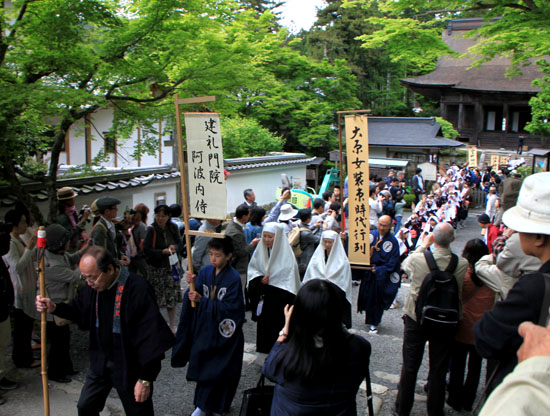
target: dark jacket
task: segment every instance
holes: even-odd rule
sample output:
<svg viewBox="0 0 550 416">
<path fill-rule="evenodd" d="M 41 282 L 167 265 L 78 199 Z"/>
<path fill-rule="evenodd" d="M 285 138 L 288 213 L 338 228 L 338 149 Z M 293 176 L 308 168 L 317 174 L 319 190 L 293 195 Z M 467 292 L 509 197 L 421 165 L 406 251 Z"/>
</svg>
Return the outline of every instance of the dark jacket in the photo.
<svg viewBox="0 0 550 416">
<path fill-rule="evenodd" d="M 81 236 L 83 231 L 85 231 L 87 221 L 79 221 L 79 217 L 77 213 L 73 213 L 73 217 L 76 224 L 76 228 L 74 228 L 70 219 L 67 214 L 63 213 L 58 215 L 57 219 L 57 223 L 63 226 L 70 234 L 70 244 L 69 251 L 73 251 L 79 249 L 81 244 Z"/>
<path fill-rule="evenodd" d="M 414 193 L 420 193 L 425 190 L 425 186 L 423 178 L 421 175 L 414 175 L 412 179 L 412 188 Z M 422 189 L 421 187 L 422 184 Z"/>
<path fill-rule="evenodd" d="M 281 367 L 277 365 L 289 348 L 287 343 L 275 343 L 262 369 L 262 373 L 269 379 L 276 383 L 273 398 L 271 415 L 316 416 L 357 416 L 356 401 L 356 394 L 361 383 L 365 378 L 368 372 L 371 349 L 370 343 L 362 337 L 355 335 L 349 335 L 345 340 L 346 344 L 338 358 L 340 362 L 336 365 L 336 369 L 330 373 L 321 375 L 312 381 L 300 380 L 286 380 Z"/>
<path fill-rule="evenodd" d="M 253 248 L 251 245 L 247 245 L 246 242 L 243 227 L 237 224 L 233 221 L 228 223 L 225 232 L 225 236 L 231 237 L 233 244 L 233 248 L 234 248 L 232 265 L 240 275 L 246 275 L 251 251 L 252 253 Z"/>
<path fill-rule="evenodd" d="M 300 247 L 302 250 L 302 254 L 298 260 L 298 264 L 307 267 L 312 256 L 315 250 L 321 239 L 321 235 L 316 235 L 310 230 L 301 230 L 300 233 Z"/>
<path fill-rule="evenodd" d="M 133 388 L 138 379 L 154 381 L 161 369 L 161 361 L 164 357 L 164 353 L 173 345 L 175 339 L 161 314 L 156 302 L 153 288 L 141 277 L 130 273 L 121 296 L 120 315 L 120 334 L 114 333 L 113 324 L 114 303 L 117 292 L 117 285 L 103 291 L 98 299 L 98 292 L 86 285 L 80 290 L 77 297 L 67 304 L 59 302 L 54 314 L 73 321 L 82 329 L 90 331 L 89 353 L 90 357 L 90 369 L 97 375 L 103 375 L 108 361 L 113 363 L 113 380 L 116 387 Z M 99 327 L 96 331 L 96 304 L 99 312 Z M 109 341 L 107 348 L 103 341 L 106 336 Z"/>
<path fill-rule="evenodd" d="M 0 323 L 9 318 L 9 311 L 13 305 L 14 299 L 14 291 L 9 272 L 3 260 L 0 257 Z"/>
<path fill-rule="evenodd" d="M 505 300 L 497 303 L 492 311 L 487 311 L 474 327 L 475 345 L 478 352 L 482 357 L 499 360 L 500 364 L 489 391 L 493 390 L 503 379 L 509 373 L 513 370 L 517 363 L 517 351 L 524 340 L 518 333 L 518 327 L 522 322 L 527 321 L 538 323 L 545 292 L 545 281 L 543 273 L 550 273 L 550 262 L 547 262 L 535 273 L 522 276 L 509 292 Z"/>
<path fill-rule="evenodd" d="M 116 241 L 116 236 L 112 234 L 108 227 L 105 219 L 101 216 L 97 222 L 92 229 L 90 235 L 91 245 L 95 245 L 103 247 L 112 254 L 115 259 L 119 259 L 120 255 Z"/>
<path fill-rule="evenodd" d="M 167 244 L 167 233 L 170 233 L 178 254 L 183 253 L 183 244 L 178 227 L 175 223 L 168 221 L 164 230 L 161 229 L 155 222 L 150 226 L 147 229 L 143 245 L 143 249 L 146 257 L 147 263 L 152 266 L 157 268 L 164 267 L 168 269 L 170 268 L 168 255 L 161 253 L 164 249 L 168 248 L 169 244 Z"/>
</svg>

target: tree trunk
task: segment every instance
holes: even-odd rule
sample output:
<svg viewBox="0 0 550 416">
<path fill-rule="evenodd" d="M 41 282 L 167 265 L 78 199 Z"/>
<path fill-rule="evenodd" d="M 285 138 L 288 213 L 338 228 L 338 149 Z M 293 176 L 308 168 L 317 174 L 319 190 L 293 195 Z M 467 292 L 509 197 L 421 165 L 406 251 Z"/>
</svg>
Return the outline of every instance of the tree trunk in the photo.
<svg viewBox="0 0 550 416">
<path fill-rule="evenodd" d="M 3 168 L 4 177 L 7 181 L 9 185 L 9 188 L 13 196 L 15 196 L 17 200 L 25 205 L 29 210 L 35 221 L 39 225 L 45 225 L 43 216 L 33 198 L 25 189 L 21 184 L 12 163 L 4 163 L 4 170 Z"/>
</svg>

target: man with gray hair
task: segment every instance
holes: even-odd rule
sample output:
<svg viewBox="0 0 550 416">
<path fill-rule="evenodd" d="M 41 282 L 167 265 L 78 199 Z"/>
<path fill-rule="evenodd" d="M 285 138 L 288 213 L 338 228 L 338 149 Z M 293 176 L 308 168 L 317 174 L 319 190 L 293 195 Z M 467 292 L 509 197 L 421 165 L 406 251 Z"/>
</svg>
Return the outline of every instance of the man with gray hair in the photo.
<svg viewBox="0 0 550 416">
<path fill-rule="evenodd" d="M 439 270 L 445 270 L 454 255 L 449 248 L 455 237 L 453 227 L 447 223 L 440 223 L 435 227 L 434 231 L 425 238 L 422 246 L 416 249 L 402 264 L 402 268 L 411 280 L 410 290 L 405 302 L 404 313 L 403 361 L 396 404 L 396 412 L 400 415 L 409 415 L 413 406 L 417 375 L 422 360 L 426 342 L 429 342 L 429 365 L 427 415 L 444 415 L 445 387 L 446 389 L 445 377 L 449 363 L 451 348 L 454 338 L 454 332 L 440 333 L 433 333 L 428 331 L 419 324 L 416 314 L 416 304 L 423 281 L 430 271 L 424 252 L 430 250 Z M 459 309 L 461 314 L 460 295 L 465 274 L 468 268 L 468 262 L 460 256 L 453 275 L 457 282 L 459 297 Z"/>
</svg>

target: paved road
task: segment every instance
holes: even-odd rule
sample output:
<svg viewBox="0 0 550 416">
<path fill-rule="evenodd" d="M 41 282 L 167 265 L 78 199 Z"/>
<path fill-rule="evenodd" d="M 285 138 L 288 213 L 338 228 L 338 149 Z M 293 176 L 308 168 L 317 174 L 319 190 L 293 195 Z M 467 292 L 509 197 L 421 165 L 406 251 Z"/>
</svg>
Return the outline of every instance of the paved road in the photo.
<svg viewBox="0 0 550 416">
<path fill-rule="evenodd" d="M 377 335 L 369 334 L 362 315 L 354 314 L 352 331 L 365 337 L 372 345 L 372 352 L 370 369 L 375 397 L 375 411 L 380 416 L 391 416 L 400 374 L 403 324 L 401 319 L 403 311 L 399 308 L 385 312 Z M 185 380 L 186 369 L 172 369 L 167 358 L 163 363 L 163 368 L 155 385 L 154 398 L 156 415 L 189 415 L 193 409 L 194 384 Z M 76 369 L 81 372 L 67 385 L 50 382 L 51 415 L 60 416 L 76 414 L 76 404 L 88 364 L 87 342 L 89 335 L 72 326 L 72 351 Z M 11 375 L 21 383 L 20 389 L 4 393 L 8 402 L 0 407 L 0 414 L 14 416 L 35 416 L 43 415 L 43 406 L 41 380 L 39 369 L 16 370 Z M 243 390 L 254 386 L 257 382 L 265 355 L 255 353 L 255 324 L 250 319 L 250 311 L 247 315 L 248 320 L 244 327 L 246 343 L 242 376 L 235 402 L 229 414 L 233 416 L 239 414 Z M 466 228 L 457 231 L 457 237 L 452 247 L 455 252 L 460 253 L 466 241 L 479 236 L 479 229 L 475 219 L 478 211 L 472 211 L 466 223 Z M 422 388 L 427 378 L 427 352 L 419 373 L 417 385 L 417 396 L 412 415 L 426 415 L 425 394 Z M 114 390 L 102 415 L 124 415 Z M 364 389 L 360 389 L 357 399 L 359 415 L 366 415 L 366 401 Z M 403 284 L 398 296 L 398 301 L 402 305 L 408 291 L 408 284 Z M 353 287 L 353 295 L 355 300 L 359 287 Z M 459 414 L 450 408 L 446 408 L 449 414 Z"/>
</svg>

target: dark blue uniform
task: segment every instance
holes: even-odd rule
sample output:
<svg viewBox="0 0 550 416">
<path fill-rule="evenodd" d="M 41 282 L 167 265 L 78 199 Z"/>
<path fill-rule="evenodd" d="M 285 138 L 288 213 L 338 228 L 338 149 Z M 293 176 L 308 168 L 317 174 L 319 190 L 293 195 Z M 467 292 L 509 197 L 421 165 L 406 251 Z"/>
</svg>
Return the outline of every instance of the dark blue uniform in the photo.
<svg viewBox="0 0 550 416">
<path fill-rule="evenodd" d="M 244 337 L 242 329 L 245 316 L 245 308 L 240 275 L 229 263 L 216 277 L 214 267 L 209 265 L 202 268 L 196 280 L 196 290 L 202 297 L 195 308 L 191 307 L 187 291 L 184 297 L 181 316 L 176 336 L 177 342 L 172 352 L 172 367 L 183 367 L 189 362 L 187 376 L 188 380 L 197 382 L 195 393 L 194 404 L 206 413 L 223 413 L 228 412 L 236 391 L 240 378 L 244 349 Z"/>
<path fill-rule="evenodd" d="M 395 282 L 391 281 L 390 277 L 393 272 L 398 272 L 400 267 L 399 245 L 394 235 L 388 233 L 379 243 L 380 237 L 378 230 L 374 230 L 370 232 L 371 246 L 371 265 L 375 265 L 375 272 L 369 271 L 364 272 L 360 288 L 358 299 L 358 312 L 365 312 L 365 323 L 375 326 L 379 326 L 384 310 L 389 308 L 396 296 L 399 285 L 399 281 Z"/>
</svg>

